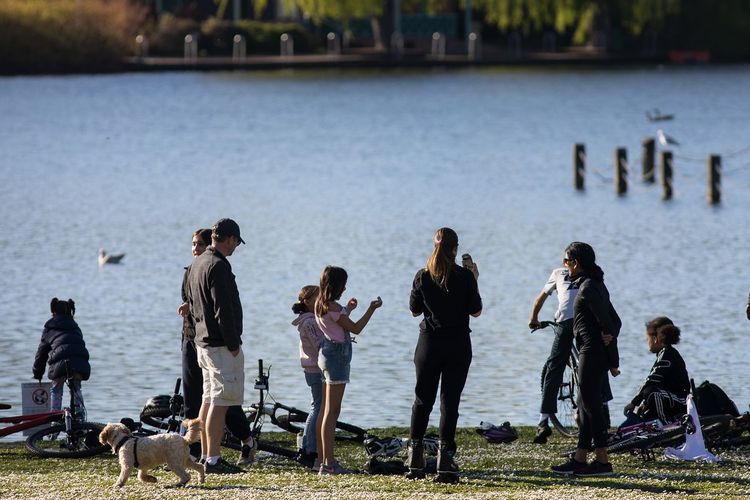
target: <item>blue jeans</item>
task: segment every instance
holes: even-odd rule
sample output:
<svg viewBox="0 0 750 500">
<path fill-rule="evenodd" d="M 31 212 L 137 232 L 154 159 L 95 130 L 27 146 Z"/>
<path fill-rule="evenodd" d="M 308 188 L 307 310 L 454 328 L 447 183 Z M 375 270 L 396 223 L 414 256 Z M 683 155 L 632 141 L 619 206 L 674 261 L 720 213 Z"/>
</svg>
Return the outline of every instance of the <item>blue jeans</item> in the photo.
<svg viewBox="0 0 750 500">
<path fill-rule="evenodd" d="M 317 453 L 316 430 L 316 426 L 321 407 L 323 395 L 323 377 L 321 373 L 311 373 L 305 372 L 306 383 L 310 388 L 312 396 L 312 400 L 309 414 L 305 424 L 303 443 L 303 451 L 308 454 Z"/>
<path fill-rule="evenodd" d="M 51 401 L 51 411 L 59 411 L 62 409 L 63 389 L 66 382 L 65 378 L 52 380 L 52 384 L 50 397 Z M 81 381 L 75 378 L 72 383 L 73 385 L 75 402 L 84 416 L 86 415 L 83 395 L 81 389 Z"/>
</svg>

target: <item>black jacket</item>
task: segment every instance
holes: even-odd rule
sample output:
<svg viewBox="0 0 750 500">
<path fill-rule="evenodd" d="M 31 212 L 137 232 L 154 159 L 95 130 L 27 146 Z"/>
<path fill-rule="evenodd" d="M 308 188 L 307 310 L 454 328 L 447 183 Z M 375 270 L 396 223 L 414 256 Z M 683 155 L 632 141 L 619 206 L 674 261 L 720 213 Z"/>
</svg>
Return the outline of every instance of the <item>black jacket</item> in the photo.
<svg viewBox="0 0 750 500">
<path fill-rule="evenodd" d="M 685 398 L 689 392 L 690 388 L 689 378 L 685 363 L 678 351 L 672 346 L 666 346 L 657 353 L 657 358 L 639 392 L 631 401 L 632 405 L 639 405 L 647 395 L 655 390 L 664 390 L 681 398 Z"/>
<path fill-rule="evenodd" d="M 46 322 L 35 358 L 33 369 L 33 377 L 40 380 L 44 374 L 45 365 L 49 363 L 48 377 L 52 380 L 65 378 L 69 375 L 79 374 L 82 380 L 88 380 L 90 376 L 89 354 L 84 342 L 81 330 L 72 316 L 56 315 Z"/>
<path fill-rule="evenodd" d="M 471 331 L 469 327 L 470 320 L 469 316 L 482 310 L 482 302 L 478 289 L 477 282 L 472 272 L 464 268 L 454 264 L 448 280 L 447 290 L 443 289 L 433 281 L 429 273 L 424 269 L 420 269 L 414 278 L 409 305 L 411 312 L 416 314 L 423 313 L 424 318 L 420 325 L 420 332 L 439 335 L 448 334 L 467 334 Z"/>
<path fill-rule="evenodd" d="M 182 341 L 189 340 L 194 341 L 196 335 L 194 322 L 190 313 L 183 317 Z M 188 278 L 190 270 L 190 266 L 185 268 L 181 289 L 181 296 L 183 303 L 188 303 L 189 283 Z"/>
<path fill-rule="evenodd" d="M 619 367 L 619 356 L 617 346 L 617 340 L 622 324 L 616 311 L 611 303 L 608 291 L 602 280 L 583 276 L 574 280 L 574 284 L 579 288 L 574 304 L 574 318 L 573 331 L 579 343 L 580 351 L 600 355 L 607 356 L 609 367 Z M 602 334 L 609 334 L 616 338 L 605 348 L 602 338 Z"/>
<path fill-rule="evenodd" d="M 242 308 L 234 274 L 227 259 L 213 247 L 208 247 L 205 252 L 192 262 L 188 276 L 187 297 L 191 315 L 195 325 L 195 343 L 202 347 L 226 346 L 230 351 L 237 350 L 242 343 L 241 339 L 243 317 Z"/>
</svg>

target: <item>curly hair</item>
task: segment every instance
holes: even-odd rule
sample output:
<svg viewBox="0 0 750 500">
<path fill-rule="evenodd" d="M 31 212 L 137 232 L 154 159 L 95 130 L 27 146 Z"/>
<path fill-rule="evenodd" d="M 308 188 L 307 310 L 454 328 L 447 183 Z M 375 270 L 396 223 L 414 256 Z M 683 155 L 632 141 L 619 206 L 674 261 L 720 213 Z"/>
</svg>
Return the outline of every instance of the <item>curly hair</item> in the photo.
<svg viewBox="0 0 750 500">
<path fill-rule="evenodd" d="M 646 331 L 649 336 L 655 337 L 664 345 L 674 345 L 679 343 L 681 331 L 677 326 L 675 326 L 671 319 L 665 316 L 661 316 L 651 320 L 646 323 Z"/>
</svg>

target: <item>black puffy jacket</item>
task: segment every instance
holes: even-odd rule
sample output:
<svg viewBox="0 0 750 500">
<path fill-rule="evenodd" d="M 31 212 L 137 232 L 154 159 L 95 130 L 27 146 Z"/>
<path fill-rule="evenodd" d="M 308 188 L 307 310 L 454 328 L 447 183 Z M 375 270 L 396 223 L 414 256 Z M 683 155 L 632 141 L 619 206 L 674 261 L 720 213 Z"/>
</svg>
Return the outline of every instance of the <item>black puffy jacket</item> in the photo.
<svg viewBox="0 0 750 500">
<path fill-rule="evenodd" d="M 64 378 L 68 375 L 78 374 L 84 380 L 88 380 L 90 376 L 89 354 L 82 336 L 82 332 L 72 316 L 56 315 L 46 322 L 35 358 L 33 369 L 34 378 L 41 380 L 46 364 L 49 363 L 48 377 L 52 380 Z"/>
</svg>

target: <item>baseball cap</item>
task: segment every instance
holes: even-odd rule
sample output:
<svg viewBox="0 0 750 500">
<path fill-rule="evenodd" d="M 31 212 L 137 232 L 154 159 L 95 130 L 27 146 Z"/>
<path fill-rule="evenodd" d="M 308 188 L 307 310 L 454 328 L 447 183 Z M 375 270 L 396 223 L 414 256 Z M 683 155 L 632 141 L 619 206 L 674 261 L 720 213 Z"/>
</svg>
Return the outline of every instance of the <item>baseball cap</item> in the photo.
<svg viewBox="0 0 750 500">
<path fill-rule="evenodd" d="M 234 236 L 239 239 L 240 243 L 245 244 L 245 241 L 241 238 L 239 225 L 233 220 L 228 218 L 222 218 L 215 223 L 212 229 L 212 233 L 218 236 L 223 237 Z"/>
</svg>

